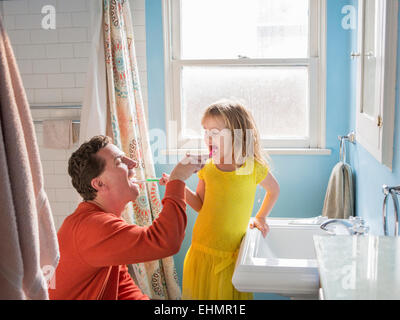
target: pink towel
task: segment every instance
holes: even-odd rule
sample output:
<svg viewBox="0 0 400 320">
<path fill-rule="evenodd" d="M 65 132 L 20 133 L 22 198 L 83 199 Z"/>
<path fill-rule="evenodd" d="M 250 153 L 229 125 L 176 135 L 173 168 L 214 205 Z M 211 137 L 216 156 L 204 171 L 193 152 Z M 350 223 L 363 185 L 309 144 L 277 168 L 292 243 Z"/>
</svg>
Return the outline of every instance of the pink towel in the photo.
<svg viewBox="0 0 400 320">
<path fill-rule="evenodd" d="M 43 186 L 43 176 L 39 153 L 30 109 L 11 45 L 0 18 L 0 178 L 0 299 L 48 299 L 47 282 L 50 274 L 56 268 L 59 258 L 59 249 L 49 202 Z"/>
</svg>

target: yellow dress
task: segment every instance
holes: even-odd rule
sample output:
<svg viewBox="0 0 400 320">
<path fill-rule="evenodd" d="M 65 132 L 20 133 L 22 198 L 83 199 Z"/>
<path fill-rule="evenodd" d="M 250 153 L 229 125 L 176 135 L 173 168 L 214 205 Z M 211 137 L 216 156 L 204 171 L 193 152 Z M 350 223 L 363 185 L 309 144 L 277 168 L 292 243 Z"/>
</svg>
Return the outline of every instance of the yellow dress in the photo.
<svg viewBox="0 0 400 320">
<path fill-rule="evenodd" d="M 232 278 L 236 260 L 242 238 L 245 235 L 254 204 L 255 194 L 257 185 L 267 176 L 268 168 L 251 158 L 246 160 L 243 166 L 233 172 L 224 172 L 217 168 L 210 158 L 206 164 L 198 173 L 199 178 L 205 181 L 205 190 L 204 201 L 195 223 L 192 235 L 192 242 L 184 260 L 183 275 L 182 299 L 203 300 L 217 299 L 238 300 L 253 299 L 252 293 L 239 292 L 233 287 Z"/>
</svg>

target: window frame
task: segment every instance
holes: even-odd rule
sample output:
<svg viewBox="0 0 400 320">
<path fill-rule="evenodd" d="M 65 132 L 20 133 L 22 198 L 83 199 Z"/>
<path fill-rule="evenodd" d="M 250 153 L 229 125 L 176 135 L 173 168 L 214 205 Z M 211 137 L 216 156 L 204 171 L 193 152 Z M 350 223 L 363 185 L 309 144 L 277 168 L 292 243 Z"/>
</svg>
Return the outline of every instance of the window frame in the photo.
<svg viewBox="0 0 400 320">
<path fill-rule="evenodd" d="M 262 149 L 324 149 L 326 142 L 326 24 L 326 0 L 310 0 L 309 41 L 309 58 L 257 59 L 244 58 L 232 59 L 188 59 L 184 60 L 180 58 L 180 18 L 180 4 L 180 0 L 164 0 L 163 5 L 164 60 L 165 70 L 165 100 L 168 149 L 178 150 L 199 149 L 201 139 L 184 139 L 181 134 L 182 128 L 181 100 L 180 96 L 181 90 L 180 68 L 184 66 L 289 66 L 304 66 L 309 68 L 309 139 L 262 139 L 261 143 Z"/>
</svg>

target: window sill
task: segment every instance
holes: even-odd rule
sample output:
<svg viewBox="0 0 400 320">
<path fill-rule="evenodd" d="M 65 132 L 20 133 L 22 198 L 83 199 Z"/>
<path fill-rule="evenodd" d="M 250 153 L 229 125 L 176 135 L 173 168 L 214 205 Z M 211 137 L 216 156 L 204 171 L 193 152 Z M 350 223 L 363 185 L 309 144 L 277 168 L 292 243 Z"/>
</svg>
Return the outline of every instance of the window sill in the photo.
<svg viewBox="0 0 400 320">
<path fill-rule="evenodd" d="M 331 149 L 321 148 L 264 148 L 263 151 L 266 151 L 270 155 L 314 155 L 327 156 L 331 155 Z M 192 154 L 208 154 L 208 151 L 205 149 L 165 149 L 160 151 L 162 155 L 184 155 L 188 152 Z"/>
</svg>

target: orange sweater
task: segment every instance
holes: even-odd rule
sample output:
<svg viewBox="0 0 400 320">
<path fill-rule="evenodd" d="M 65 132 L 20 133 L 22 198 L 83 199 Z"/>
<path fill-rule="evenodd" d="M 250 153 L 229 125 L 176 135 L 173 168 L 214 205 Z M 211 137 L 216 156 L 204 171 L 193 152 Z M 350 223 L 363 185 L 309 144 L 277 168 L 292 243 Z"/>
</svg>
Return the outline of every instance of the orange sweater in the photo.
<svg viewBox="0 0 400 320">
<path fill-rule="evenodd" d="M 179 180 L 175 180 L 167 183 L 165 195 L 162 201 L 163 208 L 158 218 L 148 227 L 142 227 L 127 224 L 124 220 L 111 213 L 104 212 L 94 204 L 81 202 L 75 212 L 66 218 L 58 233 L 58 237 L 60 252 L 60 261 L 55 274 L 54 289 L 49 289 L 50 299 L 60 299 L 64 300 L 81 299 L 127 300 L 148 299 L 134 283 L 127 270 L 126 264 L 131 264 L 155 260 L 176 254 L 179 250 L 184 237 L 187 222 L 185 198 L 185 183 Z"/>
</svg>

